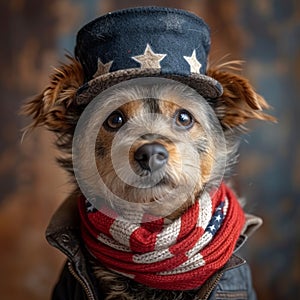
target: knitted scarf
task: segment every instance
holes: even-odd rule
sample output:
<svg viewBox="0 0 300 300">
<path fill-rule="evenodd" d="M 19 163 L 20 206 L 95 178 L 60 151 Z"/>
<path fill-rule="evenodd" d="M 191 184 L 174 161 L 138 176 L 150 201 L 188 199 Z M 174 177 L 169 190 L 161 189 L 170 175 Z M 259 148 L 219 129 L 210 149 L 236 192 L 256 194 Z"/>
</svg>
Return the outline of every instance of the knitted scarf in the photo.
<svg viewBox="0 0 300 300">
<path fill-rule="evenodd" d="M 117 215 L 108 214 L 112 217 L 97 210 L 91 209 L 89 202 L 83 197 L 79 199 L 79 207 L 81 222 L 82 237 L 89 252 L 106 267 L 145 285 L 155 288 L 167 290 L 189 290 L 200 287 L 207 279 L 226 264 L 233 252 L 237 241 L 245 222 L 244 214 L 234 194 L 225 184 L 222 184 L 213 196 L 204 194 L 179 218 L 168 225 L 165 218 L 139 224 L 134 224 Z"/>
</svg>

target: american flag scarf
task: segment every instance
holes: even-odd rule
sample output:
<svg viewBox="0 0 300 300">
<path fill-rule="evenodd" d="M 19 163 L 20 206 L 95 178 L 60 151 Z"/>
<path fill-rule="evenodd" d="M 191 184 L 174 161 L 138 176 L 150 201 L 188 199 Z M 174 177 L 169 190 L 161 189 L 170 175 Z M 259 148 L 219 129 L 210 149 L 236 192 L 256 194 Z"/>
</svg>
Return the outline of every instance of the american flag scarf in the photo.
<svg viewBox="0 0 300 300">
<path fill-rule="evenodd" d="M 81 222 L 82 237 L 89 252 L 106 267 L 116 272 L 133 279 L 138 282 L 154 288 L 168 290 L 191 290 L 199 287 L 212 275 L 226 264 L 233 252 L 237 241 L 245 222 L 245 216 L 234 193 L 224 184 L 211 196 L 207 194 L 202 195 L 181 217 L 168 224 L 164 218 L 149 222 L 139 224 L 135 224 L 115 214 L 114 216 L 105 214 L 100 211 L 91 208 L 90 203 L 83 197 L 79 199 L 79 207 Z"/>
</svg>

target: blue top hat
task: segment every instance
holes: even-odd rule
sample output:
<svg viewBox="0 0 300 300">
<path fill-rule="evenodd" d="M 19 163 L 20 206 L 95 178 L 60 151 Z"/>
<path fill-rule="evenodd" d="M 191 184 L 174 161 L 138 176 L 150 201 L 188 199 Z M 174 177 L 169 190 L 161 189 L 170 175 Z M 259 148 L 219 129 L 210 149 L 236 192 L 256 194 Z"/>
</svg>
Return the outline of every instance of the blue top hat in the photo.
<svg viewBox="0 0 300 300">
<path fill-rule="evenodd" d="M 138 7 L 109 13 L 94 20 L 86 25 L 78 31 L 75 53 L 76 57 L 82 64 L 86 82 L 78 91 L 77 101 L 85 102 L 94 97 L 103 90 L 121 81 L 139 77 L 155 76 L 173 79 L 188 85 L 195 89 L 205 98 L 215 98 L 221 95 L 223 90 L 221 84 L 212 78 L 205 75 L 207 63 L 207 58 L 210 46 L 210 35 L 208 26 L 202 19 L 191 13 L 178 9 L 158 7 Z"/>
</svg>

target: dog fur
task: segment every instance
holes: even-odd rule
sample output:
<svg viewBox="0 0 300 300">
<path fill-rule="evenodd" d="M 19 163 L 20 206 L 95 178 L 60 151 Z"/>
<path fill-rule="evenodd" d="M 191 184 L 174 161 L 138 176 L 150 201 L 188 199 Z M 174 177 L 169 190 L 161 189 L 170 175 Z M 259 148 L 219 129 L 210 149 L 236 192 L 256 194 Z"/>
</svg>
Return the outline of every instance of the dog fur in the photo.
<svg viewBox="0 0 300 300">
<path fill-rule="evenodd" d="M 157 84 L 150 94 L 144 89 L 119 90 L 106 101 L 113 101 L 117 98 L 144 99 L 143 101 L 131 101 L 123 105 L 118 109 L 131 126 L 149 127 L 149 131 L 159 132 L 160 134 L 147 135 L 133 141 L 128 137 L 122 142 L 132 145 L 129 152 L 129 161 L 136 174 L 141 176 L 145 175 L 134 159 L 134 153 L 143 144 L 155 141 L 163 145 L 169 153 L 169 160 L 166 169 L 167 178 L 163 185 L 141 191 L 122 182 L 116 175 L 110 155 L 115 131 L 109 130 L 103 125 L 100 129 L 96 145 L 96 153 L 98 170 L 106 185 L 117 195 L 128 201 L 145 202 L 157 202 L 164 205 L 162 200 L 166 193 L 170 193 L 172 187 L 180 185 L 192 187 L 193 191 L 188 190 L 188 194 L 182 194 L 181 205 L 174 213 L 168 215 L 169 219 L 174 219 L 181 215 L 193 202 L 196 197 L 202 192 L 204 188 L 209 189 L 217 183 L 217 178 L 222 171 L 217 162 L 223 159 L 227 161 L 224 177 L 229 179 L 231 167 L 237 162 L 238 132 L 245 130 L 245 124 L 252 119 L 268 121 L 276 120 L 262 111 L 269 108 L 267 102 L 253 89 L 248 80 L 237 74 L 232 73 L 230 64 L 224 64 L 217 67 L 208 69 L 206 74 L 220 82 L 224 90 L 222 96 L 216 99 L 206 99 L 208 103 L 219 120 L 226 143 L 226 151 L 221 153 L 214 145 L 213 141 L 206 135 L 204 125 L 209 123 L 210 117 L 205 109 L 196 113 L 192 107 L 186 107 L 184 100 L 188 93 L 190 98 L 197 97 L 196 93 L 191 94 L 181 86 L 179 88 L 171 84 L 166 86 Z M 57 135 L 56 145 L 61 152 L 58 162 L 65 170 L 69 172 L 75 186 L 74 195 L 81 195 L 75 179 L 72 160 L 72 141 L 77 123 L 86 106 L 76 104 L 75 99 L 77 90 L 84 82 L 84 76 L 82 66 L 75 58 L 68 56 L 69 62 L 55 69 L 50 78 L 50 82 L 43 92 L 24 105 L 23 110 L 24 114 L 33 118 L 32 123 L 26 128 L 27 132 L 38 126 L 43 126 Z M 107 300 L 116 299 L 194 299 L 194 291 L 178 292 L 157 290 L 149 288 L 108 270 L 96 261 L 92 261 L 95 272 L 105 290 Z M 146 116 L 148 112 L 168 117 L 171 120 L 179 110 L 184 110 L 193 115 L 194 123 L 187 133 L 180 133 L 172 131 L 164 119 L 148 120 Z M 199 168 L 201 172 L 198 182 L 193 182 L 193 163 L 190 159 L 191 152 L 201 156 Z M 183 162 L 191 172 L 181 172 L 182 168 L 176 162 Z M 121 162 L 118 171 L 126 175 L 126 167 Z M 189 147 L 189 155 L 183 157 L 185 147 Z"/>
</svg>

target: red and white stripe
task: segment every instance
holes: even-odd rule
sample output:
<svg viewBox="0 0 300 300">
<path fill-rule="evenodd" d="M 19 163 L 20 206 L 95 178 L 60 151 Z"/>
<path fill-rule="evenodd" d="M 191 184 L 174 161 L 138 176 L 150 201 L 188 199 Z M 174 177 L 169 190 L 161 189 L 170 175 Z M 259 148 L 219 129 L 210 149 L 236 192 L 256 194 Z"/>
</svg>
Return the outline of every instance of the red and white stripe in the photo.
<svg viewBox="0 0 300 300">
<path fill-rule="evenodd" d="M 200 286 L 217 270 L 223 267 L 233 253 L 235 245 L 245 222 L 244 214 L 234 194 L 226 185 L 222 184 L 218 190 L 212 197 L 207 194 L 202 195 L 198 201 L 179 218 L 170 224 L 166 224 L 164 218 L 146 223 L 136 224 L 117 215 L 109 216 L 100 211 L 87 213 L 85 206 L 85 199 L 81 198 L 79 202 L 82 236 L 86 246 L 93 256 L 108 268 L 146 285 L 156 288 L 174 290 L 189 290 Z M 222 209 L 222 222 L 216 231 L 208 230 L 210 226 L 214 229 L 212 221 L 217 211 Z"/>
</svg>

